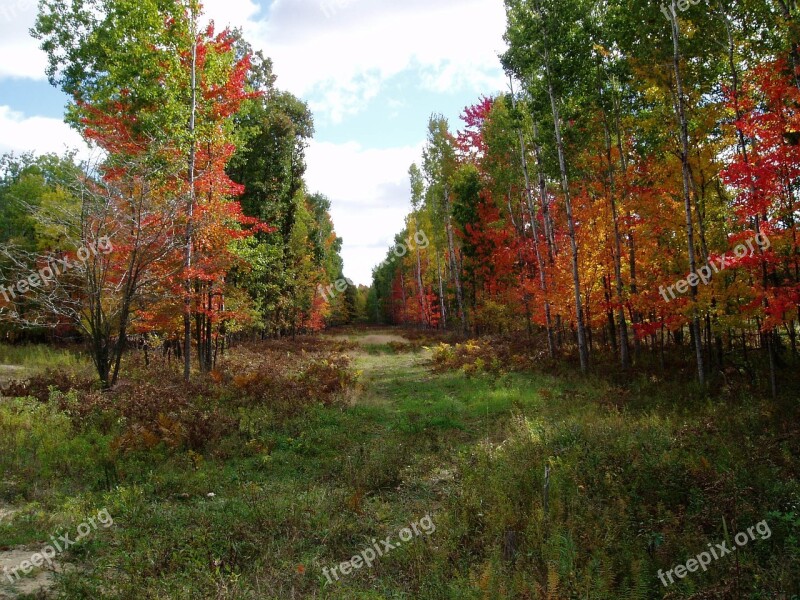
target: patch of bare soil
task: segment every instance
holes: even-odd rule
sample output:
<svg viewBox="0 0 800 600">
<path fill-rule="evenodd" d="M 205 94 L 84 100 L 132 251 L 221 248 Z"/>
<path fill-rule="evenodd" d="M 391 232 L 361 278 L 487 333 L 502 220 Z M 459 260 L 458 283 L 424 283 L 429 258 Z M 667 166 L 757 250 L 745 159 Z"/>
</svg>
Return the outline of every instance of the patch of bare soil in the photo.
<svg viewBox="0 0 800 600">
<path fill-rule="evenodd" d="M 54 562 L 52 569 L 35 568 L 27 576 L 18 571 L 19 577 L 16 577 L 13 571 L 18 568 L 23 561 L 30 561 L 31 557 L 42 549 L 41 548 L 31 547 L 19 547 L 8 551 L 0 552 L 0 600 L 13 599 L 25 594 L 34 594 L 51 589 L 55 582 L 55 573 L 60 571 L 61 567 Z"/>
<path fill-rule="evenodd" d="M 57 573 L 61 573 L 68 565 L 63 566 L 56 562 L 49 566 L 45 565 L 40 568 L 35 568 L 26 575 L 18 570 L 15 575 L 14 570 L 19 568 L 23 561 L 30 561 L 32 556 L 42 551 L 44 548 L 32 545 L 15 547 L 4 551 L 0 551 L 0 600 L 12 600 L 22 595 L 33 595 L 45 592 L 53 587 Z M 10 520 L 18 510 L 8 505 L 0 504 L 0 523 Z"/>
</svg>

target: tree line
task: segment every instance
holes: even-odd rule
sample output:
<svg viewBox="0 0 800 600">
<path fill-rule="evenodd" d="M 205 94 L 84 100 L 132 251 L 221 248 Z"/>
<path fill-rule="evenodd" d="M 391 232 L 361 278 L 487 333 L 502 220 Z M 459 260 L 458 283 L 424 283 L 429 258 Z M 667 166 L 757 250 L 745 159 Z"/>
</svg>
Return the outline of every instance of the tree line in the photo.
<svg viewBox="0 0 800 600">
<path fill-rule="evenodd" d="M 64 156 L 7 155 L 0 158 L 0 280 L 9 283 L 23 281 L 57 259 L 72 258 L 101 239 L 108 239 L 114 251 L 93 254 L 70 271 L 8 299 L 0 295 L 0 327 L 7 340 L 76 338 L 87 341 L 101 382 L 108 387 L 118 380 L 122 356 L 132 338 L 167 345 L 181 355 L 187 379 L 194 365 L 201 372 L 210 372 L 226 343 L 238 336 L 282 336 L 318 331 L 328 323 L 350 322 L 356 314 L 353 292 L 325 300 L 317 289 L 342 277 L 341 239 L 336 235 L 327 197 L 307 190 L 305 150 L 314 132 L 313 116 L 304 102 L 277 87 L 271 60 L 251 47 L 239 30 L 215 31 L 213 24 L 202 26 L 202 7 L 196 0 L 45 0 L 32 33 L 48 56 L 48 81 L 70 97 L 65 118 L 95 150 L 91 160 L 78 161 L 75 152 Z"/>
<path fill-rule="evenodd" d="M 465 108 L 458 132 L 440 115 L 431 116 L 421 166 L 410 167 L 412 209 L 400 238 L 424 229 L 432 245 L 375 270 L 370 302 L 372 317 L 385 322 L 459 330 L 466 333 L 541 332 L 551 357 L 572 352 L 585 372 L 593 361 L 613 352 L 623 370 L 650 355 L 663 365 L 671 349 L 690 355 L 698 381 L 729 366 L 760 364 L 774 394 L 780 372 L 796 359 L 800 271 L 796 200 L 800 162 L 800 33 L 796 3 L 780 0 L 700 3 L 671 0 L 664 6 L 638 0 L 506 0 L 508 50 L 500 58 L 509 79 L 509 90 Z"/>
</svg>

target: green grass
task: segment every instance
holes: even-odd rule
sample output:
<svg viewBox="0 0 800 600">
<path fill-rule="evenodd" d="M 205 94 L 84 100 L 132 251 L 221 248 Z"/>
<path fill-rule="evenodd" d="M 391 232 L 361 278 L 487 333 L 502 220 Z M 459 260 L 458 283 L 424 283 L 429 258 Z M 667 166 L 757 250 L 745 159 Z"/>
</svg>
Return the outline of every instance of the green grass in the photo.
<svg viewBox="0 0 800 600">
<path fill-rule="evenodd" d="M 664 598 L 667 592 L 655 576 L 724 538 L 723 516 L 732 534 L 767 518 L 773 538 L 752 543 L 732 560 L 717 560 L 706 573 L 694 574 L 668 590 L 676 598 L 688 598 L 702 590 L 728 597 L 760 598 L 800 592 L 799 448 L 796 401 L 778 405 L 732 392 L 711 399 L 674 382 L 637 379 L 625 387 L 572 374 L 510 374 L 468 377 L 458 371 L 434 375 L 425 364 L 427 353 L 358 352 L 355 367 L 362 372 L 362 391 L 353 407 L 318 408 L 279 424 L 254 409 L 243 424 L 244 445 L 232 438 L 202 456 L 163 449 L 131 453 L 114 461 L 116 485 L 108 485 L 108 440 L 99 433 L 62 428 L 59 414 L 21 404 L 0 406 L 0 439 L 4 476 L 16 482 L 0 489 L 0 497 L 25 509 L 12 525 L 0 525 L 0 546 L 46 540 L 56 527 L 74 528 L 84 516 L 106 507 L 117 523 L 68 555 L 82 570 L 64 577 L 57 591 L 64 598 L 275 598 L 377 599 L 546 598 L 619 598 Z M 321 569 L 335 565 L 429 513 L 437 528 L 332 585 L 327 584 Z M 550 468 L 547 514 L 544 510 L 545 465 Z"/>
<path fill-rule="evenodd" d="M 89 364 L 89 360 L 72 350 L 55 349 L 44 345 L 28 345 L 14 346 L 0 343 L 0 365 L 8 365 L 19 366 L 33 370 L 86 368 Z"/>
</svg>

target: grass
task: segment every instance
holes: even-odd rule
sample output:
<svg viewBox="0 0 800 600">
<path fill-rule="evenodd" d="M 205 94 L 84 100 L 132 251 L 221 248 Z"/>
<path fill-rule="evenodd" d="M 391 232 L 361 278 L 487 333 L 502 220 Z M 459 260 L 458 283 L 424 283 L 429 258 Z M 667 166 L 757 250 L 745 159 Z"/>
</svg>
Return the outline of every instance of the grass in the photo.
<svg viewBox="0 0 800 600">
<path fill-rule="evenodd" d="M 61 349 L 55 349 L 45 345 L 21 345 L 17 346 L 4 344 L 0 344 L 0 365 L 20 366 L 30 370 L 61 369 L 73 370 L 78 368 L 83 369 L 90 366 L 88 359 L 73 350 Z"/>
<path fill-rule="evenodd" d="M 696 394 L 677 381 L 638 378 L 625 385 L 575 374 L 432 372 L 428 352 L 375 351 L 367 336 L 350 336 L 363 342 L 353 365 L 361 374 L 358 396 L 350 406 L 311 405 L 304 413 L 280 420 L 254 406 L 239 421 L 239 431 L 204 452 L 157 447 L 113 455 L 111 435 L 93 427 L 75 430 L 53 406 L 21 401 L 0 407 L 0 458 L 5 476 L 0 498 L 24 509 L 9 526 L 0 524 L 0 547 L 45 540 L 57 530 L 74 528 L 85 516 L 107 507 L 116 524 L 70 550 L 68 558 L 82 567 L 60 579 L 55 598 L 324 598 L 328 599 L 671 598 L 778 598 L 800 593 L 799 443 L 797 400 L 777 404 L 730 390 L 712 397 Z M 665 590 L 656 575 L 735 533 L 767 519 L 773 533 Z M 430 513 L 437 530 L 415 539 L 331 585 L 322 570 L 340 563 Z"/>
</svg>

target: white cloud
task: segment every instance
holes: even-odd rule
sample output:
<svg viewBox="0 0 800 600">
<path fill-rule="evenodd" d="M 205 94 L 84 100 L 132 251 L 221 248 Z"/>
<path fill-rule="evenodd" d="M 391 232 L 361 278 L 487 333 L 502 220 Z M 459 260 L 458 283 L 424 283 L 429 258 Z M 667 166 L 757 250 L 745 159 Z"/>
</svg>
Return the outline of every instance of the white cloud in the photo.
<svg viewBox="0 0 800 600">
<path fill-rule="evenodd" d="M 412 162 L 418 162 L 421 155 L 423 144 L 387 149 L 367 149 L 354 142 L 339 144 L 323 142 L 312 142 L 307 151 L 308 170 L 306 179 L 311 192 L 320 191 L 332 200 L 331 214 L 339 236 L 344 238 L 346 245 L 343 251 L 346 275 L 357 283 L 370 284 L 372 268 L 383 260 L 396 235 L 403 227 L 406 215 L 410 212 L 410 185 L 407 172 Z"/>
<path fill-rule="evenodd" d="M 0 0 L 0 80 L 4 77 L 24 78 L 41 80 L 45 79 L 46 56 L 38 47 L 38 41 L 30 37 L 29 30 L 35 23 L 36 13 L 36 0 Z"/>
<path fill-rule="evenodd" d="M 4 153 L 12 151 L 18 153 L 31 151 L 37 154 L 54 153 L 61 155 L 67 150 L 78 149 L 80 158 L 86 158 L 90 155 L 90 151 L 80 135 L 59 119 L 36 116 L 27 117 L 22 113 L 12 110 L 9 106 L 0 105 L 0 152 Z"/>
<path fill-rule="evenodd" d="M 280 86 L 294 93 L 312 99 L 315 112 L 336 122 L 359 111 L 379 93 L 385 81 L 408 70 L 422 72 L 421 87 L 436 92 L 466 91 L 491 93 L 504 88 L 505 82 L 497 56 L 505 47 L 502 37 L 505 27 L 504 5 L 496 0 L 440 0 L 436 3 L 422 0 L 274 0 L 268 19 L 248 28 L 256 46 L 260 46 L 274 60 Z"/>
<path fill-rule="evenodd" d="M 308 99 L 318 115 L 336 122 L 359 112 L 380 93 L 383 82 L 408 70 L 420 73 L 420 87 L 435 92 L 471 91 L 489 93 L 504 88 L 505 82 L 497 60 L 505 45 L 502 39 L 505 23 L 503 3 L 496 0 L 419 0 L 274 0 L 268 11 L 262 10 L 268 0 L 206 0 L 205 5 L 206 17 L 214 20 L 219 29 L 229 26 L 242 27 L 247 38 L 274 60 L 281 87 Z M 47 58 L 27 32 L 34 24 L 36 13 L 35 0 L 0 0 L 8 3 L 0 7 L 0 76 L 43 80 Z"/>
<path fill-rule="evenodd" d="M 316 116 L 320 114 L 327 115 L 333 123 L 340 123 L 348 116 L 354 115 L 366 108 L 367 104 L 379 94 L 382 80 L 381 73 L 374 72 L 365 72 L 354 76 L 351 80 L 338 82 L 328 88 L 320 100 L 310 100 L 309 106 Z"/>
<path fill-rule="evenodd" d="M 47 63 L 46 54 L 38 48 L 40 42 L 30 36 L 29 31 L 35 24 L 37 9 L 37 0 L 0 0 L 0 78 L 18 78 L 44 80 Z M 253 30 L 253 21 L 262 9 L 256 0 L 208 0 L 204 3 L 205 11 L 205 20 L 214 20 L 218 31 L 228 27 L 244 27 L 246 31 Z"/>
<path fill-rule="evenodd" d="M 205 20 L 214 20 L 217 31 L 221 31 L 227 27 L 234 28 L 242 27 L 246 30 L 253 28 L 249 25 L 257 16 L 261 11 L 261 7 L 257 1 L 249 0 L 205 0 L 203 4 Z"/>
</svg>

